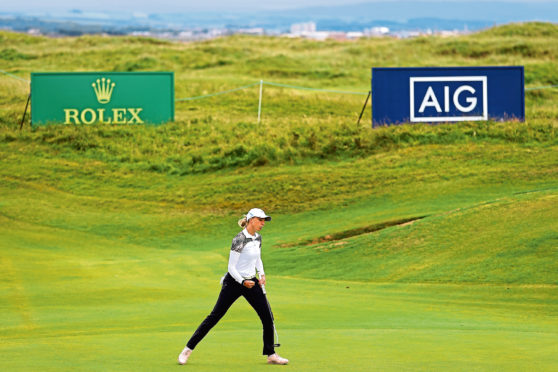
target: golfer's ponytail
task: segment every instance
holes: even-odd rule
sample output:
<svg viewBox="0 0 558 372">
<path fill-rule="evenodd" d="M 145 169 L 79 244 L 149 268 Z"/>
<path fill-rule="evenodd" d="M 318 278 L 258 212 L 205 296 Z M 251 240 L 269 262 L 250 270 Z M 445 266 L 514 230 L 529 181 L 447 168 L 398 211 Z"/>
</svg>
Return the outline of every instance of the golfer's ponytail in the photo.
<svg viewBox="0 0 558 372">
<path fill-rule="evenodd" d="M 248 224 L 247 217 L 245 216 L 239 220 L 238 221 L 238 225 L 242 228 L 244 229 L 247 225 Z"/>
</svg>

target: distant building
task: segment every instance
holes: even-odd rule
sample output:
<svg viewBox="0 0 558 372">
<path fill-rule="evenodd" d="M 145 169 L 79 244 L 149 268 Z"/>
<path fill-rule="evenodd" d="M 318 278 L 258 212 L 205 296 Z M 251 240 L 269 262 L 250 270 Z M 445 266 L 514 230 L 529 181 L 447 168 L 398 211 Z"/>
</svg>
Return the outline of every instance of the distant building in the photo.
<svg viewBox="0 0 558 372">
<path fill-rule="evenodd" d="M 311 34 L 316 32 L 316 23 L 314 22 L 305 22 L 307 23 L 302 23 L 292 24 L 290 28 L 290 33 L 294 36 L 303 36 L 309 34 Z"/>
<path fill-rule="evenodd" d="M 327 36 L 325 39 L 329 39 L 339 41 L 346 41 L 347 39 L 347 33 L 339 31 L 329 31 L 331 32 L 326 32 Z"/>
<path fill-rule="evenodd" d="M 134 32 L 130 32 L 129 35 L 133 36 L 146 37 L 151 37 L 153 36 L 152 32 L 148 31 L 132 31 Z"/>
<path fill-rule="evenodd" d="M 398 38 L 414 38 L 418 37 L 423 36 L 423 33 L 420 31 L 412 31 L 402 30 L 404 31 L 399 31 L 395 33 L 395 36 Z"/>
<path fill-rule="evenodd" d="M 440 36 L 443 37 L 451 37 L 458 36 L 463 33 L 458 30 L 442 30 L 436 33 Z"/>
<path fill-rule="evenodd" d="M 261 36 L 265 34 L 265 32 L 264 28 L 259 27 L 257 28 L 247 28 L 239 29 L 238 28 L 237 33 L 241 34 L 250 35 Z"/>
<path fill-rule="evenodd" d="M 177 38 L 180 40 L 190 40 L 194 38 L 194 32 L 190 30 L 186 31 L 182 31 L 178 33 Z"/>
<path fill-rule="evenodd" d="M 42 33 L 40 29 L 34 28 L 32 28 L 27 31 L 27 32 L 29 35 L 38 36 L 42 35 Z"/>
<path fill-rule="evenodd" d="M 352 32 L 347 32 L 346 37 L 349 39 L 356 39 L 364 37 L 364 33 L 363 32 L 355 31 L 350 31 Z"/>
<path fill-rule="evenodd" d="M 371 27 L 373 28 L 368 28 L 364 30 L 364 35 L 369 37 L 372 36 L 372 37 L 377 36 L 384 36 L 389 34 L 390 33 L 390 29 L 387 27 Z"/>
</svg>

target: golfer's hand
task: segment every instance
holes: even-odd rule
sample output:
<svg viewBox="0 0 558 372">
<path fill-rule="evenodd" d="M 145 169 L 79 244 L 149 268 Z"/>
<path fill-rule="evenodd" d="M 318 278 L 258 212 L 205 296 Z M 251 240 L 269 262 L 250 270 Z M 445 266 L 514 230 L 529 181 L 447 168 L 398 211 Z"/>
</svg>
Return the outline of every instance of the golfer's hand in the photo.
<svg viewBox="0 0 558 372">
<path fill-rule="evenodd" d="M 266 279 L 265 275 L 261 275 L 259 279 L 259 283 L 261 287 L 262 286 L 266 284 Z"/>
<path fill-rule="evenodd" d="M 255 284 L 255 282 L 250 280 L 245 280 L 243 283 L 244 286 L 248 288 L 252 288 Z"/>
</svg>

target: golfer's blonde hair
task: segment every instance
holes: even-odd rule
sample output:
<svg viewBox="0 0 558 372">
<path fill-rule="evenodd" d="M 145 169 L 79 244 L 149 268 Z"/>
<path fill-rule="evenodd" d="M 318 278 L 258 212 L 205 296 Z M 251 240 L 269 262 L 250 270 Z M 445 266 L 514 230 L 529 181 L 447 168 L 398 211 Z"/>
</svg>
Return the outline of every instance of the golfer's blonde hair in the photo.
<svg viewBox="0 0 558 372">
<path fill-rule="evenodd" d="M 241 228 L 245 228 L 246 227 L 248 223 L 247 217 L 246 215 L 244 216 L 239 220 L 238 219 L 238 224 Z"/>
</svg>

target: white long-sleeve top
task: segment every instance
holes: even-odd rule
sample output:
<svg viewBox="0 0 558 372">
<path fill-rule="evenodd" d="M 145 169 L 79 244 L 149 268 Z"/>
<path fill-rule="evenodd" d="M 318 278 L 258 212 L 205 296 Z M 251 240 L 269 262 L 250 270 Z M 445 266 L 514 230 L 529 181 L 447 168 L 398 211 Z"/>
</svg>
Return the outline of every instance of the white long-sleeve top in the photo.
<svg viewBox="0 0 558 372">
<path fill-rule="evenodd" d="M 233 239 L 229 258 L 228 271 L 235 280 L 241 284 L 243 280 L 252 278 L 256 276 L 256 269 L 260 276 L 261 275 L 265 275 L 263 265 L 261 258 L 261 236 L 257 232 L 253 237 L 245 228 Z"/>
</svg>

